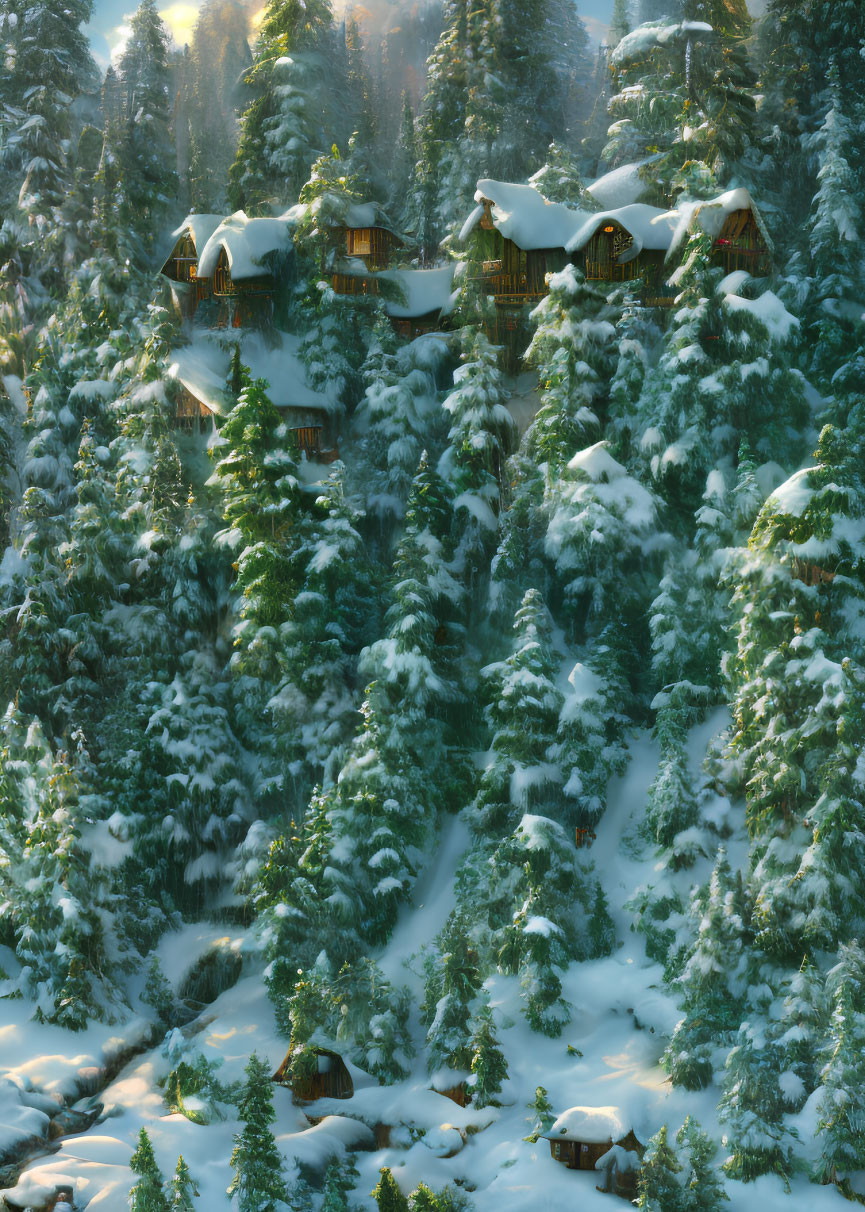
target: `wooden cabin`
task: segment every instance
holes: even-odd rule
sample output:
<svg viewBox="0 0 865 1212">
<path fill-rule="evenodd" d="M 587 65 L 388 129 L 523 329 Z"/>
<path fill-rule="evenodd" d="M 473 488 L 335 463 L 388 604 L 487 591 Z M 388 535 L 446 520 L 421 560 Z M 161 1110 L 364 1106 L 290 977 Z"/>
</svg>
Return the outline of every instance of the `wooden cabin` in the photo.
<svg viewBox="0 0 865 1212">
<path fill-rule="evenodd" d="M 485 293 L 493 297 L 497 306 L 519 306 L 538 303 L 548 293 L 546 274 L 562 270 L 568 259 L 562 247 L 524 248 L 513 239 L 503 235 L 496 226 L 493 215 L 494 201 L 484 197 L 481 202 L 483 212 L 478 224 L 479 233 L 488 233 L 479 237 L 478 243 L 483 254 L 478 278 Z"/>
<path fill-rule="evenodd" d="M 402 247 L 402 242 L 396 234 L 387 228 L 378 226 L 364 227 L 352 227 L 348 226 L 343 229 L 344 250 L 347 257 L 361 259 L 370 271 L 379 271 L 389 267 L 394 250 Z"/>
<path fill-rule="evenodd" d="M 635 294 L 643 305 L 652 307 L 671 306 L 677 292 L 666 283 L 670 273 L 666 260 L 678 220 L 677 214 L 641 203 L 632 203 L 617 209 L 589 216 L 567 247 L 588 282 L 621 285 Z"/>
<path fill-rule="evenodd" d="M 549 1140 L 552 1159 L 570 1169 L 581 1170 L 596 1170 L 596 1164 L 616 1146 L 626 1153 L 642 1156 L 644 1148 L 619 1110 L 613 1106 L 596 1108 L 576 1106 L 560 1115 L 544 1136 Z"/>
<path fill-rule="evenodd" d="M 176 240 L 173 250 L 159 272 L 171 282 L 175 299 L 183 318 L 192 320 L 200 303 L 210 297 L 211 285 L 209 278 L 198 277 L 198 266 L 200 255 L 211 236 L 221 223 L 221 216 L 205 214 L 189 215 L 182 225 L 173 234 Z"/>
<path fill-rule="evenodd" d="M 354 1092 L 353 1081 L 343 1059 L 336 1053 L 321 1047 L 304 1048 L 301 1053 L 289 1052 L 274 1075 L 272 1080 L 291 1089 L 294 1103 L 310 1103 L 322 1098 L 350 1099 Z"/>
<path fill-rule="evenodd" d="M 256 276 L 239 278 L 231 272 L 227 251 L 224 247 L 220 252 L 213 272 L 211 293 L 218 306 L 212 327 L 225 328 L 267 327 L 271 322 L 273 314 L 273 301 L 276 284 L 273 274 L 263 273 Z"/>
<path fill-rule="evenodd" d="M 767 276 L 771 271 L 771 257 L 768 242 L 763 229 L 752 207 L 742 207 L 727 215 L 720 233 L 713 243 L 713 259 L 728 273 L 738 270 L 745 270 L 753 276 Z"/>
<path fill-rule="evenodd" d="M 180 383 L 177 390 L 173 422 L 175 429 L 189 433 L 205 434 L 212 429 L 214 421 L 214 415 L 210 408 L 204 403 L 187 387 Z"/>
</svg>

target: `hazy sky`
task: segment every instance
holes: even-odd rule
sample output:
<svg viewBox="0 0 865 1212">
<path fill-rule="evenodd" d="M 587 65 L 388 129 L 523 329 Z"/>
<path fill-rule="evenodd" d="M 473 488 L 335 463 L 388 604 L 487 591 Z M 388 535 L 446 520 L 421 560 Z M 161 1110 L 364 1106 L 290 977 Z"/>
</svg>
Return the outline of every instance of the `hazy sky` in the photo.
<svg viewBox="0 0 865 1212">
<path fill-rule="evenodd" d="M 94 53 L 102 65 L 107 64 L 110 52 L 123 42 L 125 19 L 136 8 L 135 0 L 95 0 L 94 17 L 89 29 Z M 166 0 L 165 8 L 161 10 L 161 15 L 169 27 L 176 41 L 181 45 L 188 40 L 202 0 Z M 599 41 L 606 30 L 613 7 L 613 0 L 578 0 L 578 9 L 593 38 Z M 338 0 L 334 8 L 340 7 Z"/>
</svg>

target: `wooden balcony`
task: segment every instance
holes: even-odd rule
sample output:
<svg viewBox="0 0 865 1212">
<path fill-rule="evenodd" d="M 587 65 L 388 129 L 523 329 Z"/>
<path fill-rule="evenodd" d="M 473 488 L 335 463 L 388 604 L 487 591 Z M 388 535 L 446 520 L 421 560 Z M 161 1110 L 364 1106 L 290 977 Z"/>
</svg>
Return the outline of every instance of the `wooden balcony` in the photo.
<svg viewBox="0 0 865 1212">
<path fill-rule="evenodd" d="M 548 292 L 545 281 L 534 280 L 524 273 L 493 272 L 483 274 L 476 279 L 480 282 L 485 293 L 494 297 L 497 303 L 518 305 L 537 302 L 544 298 Z"/>
</svg>

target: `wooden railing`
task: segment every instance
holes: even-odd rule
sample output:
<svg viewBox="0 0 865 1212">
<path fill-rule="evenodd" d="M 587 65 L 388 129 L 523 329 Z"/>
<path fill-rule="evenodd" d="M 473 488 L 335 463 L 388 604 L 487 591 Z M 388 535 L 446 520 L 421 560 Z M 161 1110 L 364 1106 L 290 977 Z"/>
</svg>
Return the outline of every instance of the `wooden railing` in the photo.
<svg viewBox="0 0 865 1212">
<path fill-rule="evenodd" d="M 637 259 L 623 264 L 611 261 L 591 261 L 587 259 L 585 265 L 585 274 L 586 280 L 601 281 L 631 281 L 641 276 Z"/>
<path fill-rule="evenodd" d="M 485 292 L 502 302 L 522 302 L 543 299 L 548 292 L 544 281 L 533 280 L 525 273 L 503 273 L 483 274 L 479 279 L 483 284 Z"/>
</svg>

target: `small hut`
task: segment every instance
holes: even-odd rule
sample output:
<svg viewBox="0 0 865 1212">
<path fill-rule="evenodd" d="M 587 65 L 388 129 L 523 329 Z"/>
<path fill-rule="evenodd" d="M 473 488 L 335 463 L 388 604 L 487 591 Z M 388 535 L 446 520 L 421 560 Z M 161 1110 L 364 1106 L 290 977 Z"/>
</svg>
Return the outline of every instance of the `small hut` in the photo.
<svg viewBox="0 0 865 1212">
<path fill-rule="evenodd" d="M 210 295 L 215 303 L 210 320 L 212 327 L 265 327 L 272 323 L 274 299 L 282 274 L 282 265 L 294 254 L 293 235 L 294 220 L 287 215 L 275 218 L 249 218 L 242 210 L 220 221 L 201 252 L 196 272 L 197 279 L 209 282 Z"/>
<path fill-rule="evenodd" d="M 346 257 L 361 259 L 369 270 L 378 271 L 388 268 L 395 250 L 403 246 L 403 241 L 389 226 L 381 209 L 377 203 L 353 203 L 347 207 L 342 225 L 337 228 L 339 242 Z"/>
<path fill-rule="evenodd" d="M 298 450 L 310 462 L 329 463 L 338 458 L 337 433 L 338 401 L 309 387 L 306 377 L 306 369 L 299 355 L 299 338 L 274 330 L 269 334 L 253 331 L 238 332 L 237 337 L 242 362 L 249 367 L 253 379 L 263 378 L 269 383 L 268 395 L 284 421 Z M 193 341 L 173 353 L 168 375 L 178 382 L 175 424 L 179 429 L 202 434 L 212 434 L 215 417 L 225 416 L 234 403 L 226 387 L 231 355 L 216 333 L 197 332 Z"/>
<path fill-rule="evenodd" d="M 198 277 L 199 257 L 205 246 L 222 221 L 222 216 L 211 214 L 192 214 L 172 233 L 175 242 L 172 252 L 159 272 L 171 282 L 175 302 L 184 318 L 192 319 L 199 303 L 210 295 L 210 281 Z"/>
<path fill-rule="evenodd" d="M 393 285 L 392 297 L 385 298 L 385 310 L 396 332 L 409 340 L 440 329 L 443 318 L 450 314 L 454 302 L 453 289 L 455 265 L 451 263 L 440 267 L 422 270 L 388 270 L 378 276 L 380 280 Z"/>
<path fill-rule="evenodd" d="M 470 247 L 469 271 L 483 293 L 494 298 L 495 316 L 487 326 L 487 336 L 495 343 L 505 347 L 504 361 L 508 369 L 516 370 L 530 334 L 528 312 L 548 293 L 547 274 L 563 269 L 569 260 L 565 247 L 587 217 L 586 213 L 545 199 L 532 185 L 482 179 L 477 182 L 476 206 L 464 225 L 459 239 Z"/>
<path fill-rule="evenodd" d="M 621 207 L 589 216 L 568 244 L 567 249 L 584 273 L 587 281 L 617 283 L 634 283 L 634 288 L 645 306 L 666 306 L 672 304 L 676 292 L 666 286 L 667 272 L 663 267 L 679 221 L 679 214 L 642 203 L 631 203 Z"/>
<path fill-rule="evenodd" d="M 680 223 L 668 260 L 677 256 L 685 236 L 696 230 L 703 230 L 712 240 L 713 261 L 728 273 L 744 270 L 756 277 L 769 275 L 772 268 L 772 243 L 768 231 L 757 206 L 747 189 L 741 187 L 726 192 L 713 199 L 684 205 L 679 209 Z"/>
<path fill-rule="evenodd" d="M 550 1143 L 551 1157 L 571 1169 L 595 1170 L 598 1162 L 616 1146 L 628 1154 L 633 1153 L 640 1159 L 644 1148 L 634 1133 L 630 1123 L 619 1109 L 613 1106 L 599 1107 L 575 1106 L 560 1115 L 544 1136 Z"/>
<path fill-rule="evenodd" d="M 290 1087 L 295 1103 L 310 1103 L 322 1098 L 349 1099 L 353 1096 L 354 1088 L 352 1078 L 345 1063 L 340 1055 L 322 1047 L 308 1047 L 299 1051 L 290 1050 L 273 1077 L 273 1082 Z"/>
</svg>

